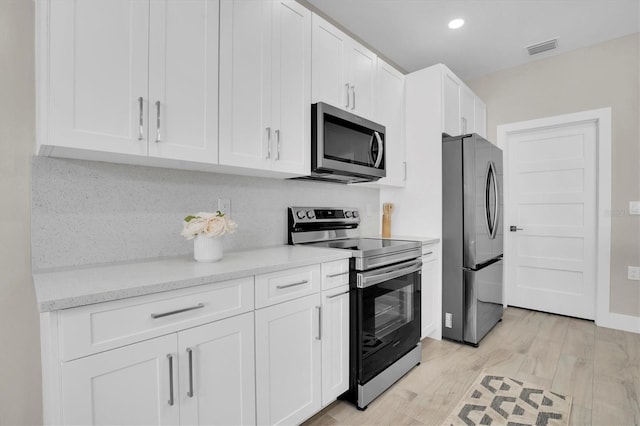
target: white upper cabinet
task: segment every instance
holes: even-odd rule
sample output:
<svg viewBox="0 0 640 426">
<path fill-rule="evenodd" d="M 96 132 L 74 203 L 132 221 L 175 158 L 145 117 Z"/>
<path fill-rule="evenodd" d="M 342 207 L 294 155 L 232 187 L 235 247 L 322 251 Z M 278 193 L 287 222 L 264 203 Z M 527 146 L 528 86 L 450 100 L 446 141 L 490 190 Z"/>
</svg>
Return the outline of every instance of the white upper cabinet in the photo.
<svg viewBox="0 0 640 426">
<path fill-rule="evenodd" d="M 373 119 L 374 99 L 374 92 L 377 58 L 375 54 L 354 40 L 318 15 L 313 14 L 312 20 L 313 28 L 313 42 L 312 98 L 313 102 L 324 102 L 369 119 Z"/>
<path fill-rule="evenodd" d="M 445 66 L 439 65 L 442 69 L 443 103 L 443 109 L 442 122 L 443 132 L 451 136 L 457 136 L 462 134 L 477 133 L 482 137 L 486 137 L 486 105 L 454 74 Z"/>
<path fill-rule="evenodd" d="M 221 0 L 220 47 L 220 131 L 219 160 L 221 165 L 234 166 L 296 174 L 308 174 L 310 170 L 310 122 L 311 86 L 310 78 L 311 56 L 311 13 L 295 1 L 248 0 L 244 1 Z"/>
<path fill-rule="evenodd" d="M 149 156 L 210 163 L 218 162 L 218 42 L 219 8 L 218 0 L 160 1 L 152 0 L 150 10 L 150 44 L 149 59 L 150 63 L 149 86 Z"/>
<path fill-rule="evenodd" d="M 41 97 L 40 120 L 45 120 L 48 127 L 39 131 L 39 143 L 82 149 L 142 155 L 147 155 L 148 69 L 149 3 L 135 0 L 97 0 L 93 1 L 59 1 L 47 2 L 50 11 L 48 34 L 40 34 L 48 38 L 48 55 L 44 53 L 40 55 L 39 71 L 41 79 L 40 92 L 48 90 L 48 97 Z M 42 63 L 48 58 L 49 64 Z"/>
<path fill-rule="evenodd" d="M 217 161 L 217 136 L 218 0 L 191 0 L 187 2 L 171 0 L 140 1 L 136 0 L 95 0 L 91 1 L 51 1 L 39 6 L 40 16 L 49 13 L 48 27 L 39 27 L 40 42 L 39 87 L 39 137 L 40 153 L 47 153 L 48 147 L 61 147 L 93 151 L 159 157 L 210 163 Z M 46 25 L 46 17 L 39 16 L 41 25 Z"/>
<path fill-rule="evenodd" d="M 406 170 L 404 124 L 404 75 L 378 57 L 377 65 L 375 91 L 374 114 L 373 119 L 377 122 L 385 126 L 385 147 L 386 151 L 385 158 L 386 177 L 376 182 L 381 185 L 396 186 L 404 186 L 406 179 Z"/>
</svg>

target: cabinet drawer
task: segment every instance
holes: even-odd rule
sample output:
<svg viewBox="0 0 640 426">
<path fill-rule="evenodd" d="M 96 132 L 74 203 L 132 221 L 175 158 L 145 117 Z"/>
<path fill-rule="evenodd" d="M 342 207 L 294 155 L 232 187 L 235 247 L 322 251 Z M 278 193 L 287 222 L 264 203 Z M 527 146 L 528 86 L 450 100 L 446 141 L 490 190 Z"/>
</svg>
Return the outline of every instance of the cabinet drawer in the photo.
<svg viewBox="0 0 640 426">
<path fill-rule="evenodd" d="M 261 308 L 315 293 L 320 291 L 320 265 L 313 265 L 311 266 L 285 270 L 267 274 L 257 275 L 255 278 L 255 293 L 256 297 L 255 302 L 256 308 Z"/>
<path fill-rule="evenodd" d="M 322 279 L 322 290 L 325 290 L 349 283 L 349 259 L 342 260 L 324 263 L 321 265 Z"/>
<path fill-rule="evenodd" d="M 430 262 L 428 261 L 436 260 L 438 257 L 438 244 L 432 244 L 422 245 L 422 259 L 423 263 Z"/>
<path fill-rule="evenodd" d="M 97 304 L 60 311 L 60 325 L 61 357 L 65 361 L 132 343 L 142 340 L 235 315 L 253 310 L 253 276 L 240 279 L 173 291 Z"/>
</svg>

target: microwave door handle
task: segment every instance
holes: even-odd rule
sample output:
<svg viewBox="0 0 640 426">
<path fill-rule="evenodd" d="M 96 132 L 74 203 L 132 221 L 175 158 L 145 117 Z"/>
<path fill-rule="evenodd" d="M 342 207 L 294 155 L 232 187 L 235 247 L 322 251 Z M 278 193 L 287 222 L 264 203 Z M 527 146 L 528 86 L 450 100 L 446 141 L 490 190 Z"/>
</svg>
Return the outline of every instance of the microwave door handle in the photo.
<svg viewBox="0 0 640 426">
<path fill-rule="evenodd" d="M 374 135 L 377 141 L 378 145 L 378 156 L 374 165 L 375 168 L 378 168 L 382 162 L 384 150 L 384 146 L 381 138 L 379 133 L 376 131 L 374 131 Z"/>
</svg>

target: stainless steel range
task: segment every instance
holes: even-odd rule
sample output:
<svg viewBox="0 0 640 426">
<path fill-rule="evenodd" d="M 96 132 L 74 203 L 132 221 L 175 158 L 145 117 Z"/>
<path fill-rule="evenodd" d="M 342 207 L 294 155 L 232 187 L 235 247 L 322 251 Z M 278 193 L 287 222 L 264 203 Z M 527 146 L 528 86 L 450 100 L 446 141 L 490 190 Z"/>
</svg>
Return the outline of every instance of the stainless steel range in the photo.
<svg viewBox="0 0 640 426">
<path fill-rule="evenodd" d="M 353 253 L 350 262 L 350 389 L 344 396 L 354 402 L 359 409 L 364 409 L 378 396 L 421 361 L 420 331 L 421 247 L 419 242 L 374 238 L 360 238 L 358 229 L 360 218 L 358 209 L 352 208 L 289 207 L 288 212 L 289 244 L 302 244 L 349 250 Z"/>
</svg>

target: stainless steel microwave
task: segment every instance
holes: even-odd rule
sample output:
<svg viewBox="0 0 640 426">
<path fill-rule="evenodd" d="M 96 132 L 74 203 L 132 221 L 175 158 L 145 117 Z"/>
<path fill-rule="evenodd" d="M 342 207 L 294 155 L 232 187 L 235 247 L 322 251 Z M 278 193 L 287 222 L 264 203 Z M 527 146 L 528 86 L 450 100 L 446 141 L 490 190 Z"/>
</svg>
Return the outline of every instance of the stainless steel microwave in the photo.
<svg viewBox="0 0 640 426">
<path fill-rule="evenodd" d="M 375 181 L 386 176 L 385 169 L 385 127 L 376 123 L 327 104 L 320 102 L 312 105 L 311 166 L 311 179 L 330 181 L 344 183 L 368 182 Z"/>
</svg>

